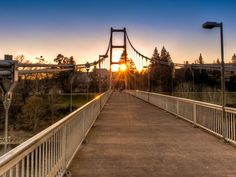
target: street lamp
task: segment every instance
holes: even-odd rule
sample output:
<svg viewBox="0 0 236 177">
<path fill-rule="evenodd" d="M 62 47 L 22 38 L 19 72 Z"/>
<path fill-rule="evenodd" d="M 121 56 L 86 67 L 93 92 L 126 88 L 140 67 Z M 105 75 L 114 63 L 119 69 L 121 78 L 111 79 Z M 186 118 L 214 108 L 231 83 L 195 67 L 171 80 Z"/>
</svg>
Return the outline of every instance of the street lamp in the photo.
<svg viewBox="0 0 236 177">
<path fill-rule="evenodd" d="M 223 134 L 224 139 L 225 139 L 227 135 L 226 134 L 227 130 L 225 129 L 227 129 L 226 125 L 226 121 L 225 104 L 225 84 L 224 67 L 224 49 L 223 32 L 223 23 L 221 22 L 222 23 L 212 22 L 207 22 L 202 25 L 202 27 L 205 29 L 212 29 L 218 27 L 220 28 L 221 47 L 221 87 L 222 103 L 222 117 L 224 125 Z"/>
<path fill-rule="evenodd" d="M 148 84 L 147 91 L 150 92 L 150 65 L 148 66 L 144 66 L 143 68 L 147 69 L 148 79 Z"/>
<path fill-rule="evenodd" d="M 88 100 L 88 94 L 89 84 L 88 73 L 90 69 L 90 64 L 88 61 L 85 65 L 85 67 L 87 74 L 87 90 L 86 88 L 87 96 L 86 94 L 87 98 L 87 102 Z"/>
<path fill-rule="evenodd" d="M 99 94 L 103 93 L 102 92 L 101 78 L 101 63 L 104 59 L 108 57 L 108 55 L 99 55 L 99 63 L 98 61 L 99 66 L 99 70 L 98 75 L 99 73 L 98 77 L 99 83 Z"/>
<path fill-rule="evenodd" d="M 150 71 L 151 67 L 150 69 L 150 64 L 147 66 L 142 67 L 147 69 L 148 79 L 148 86 L 147 90 L 148 94 L 148 103 L 150 99 Z"/>
</svg>

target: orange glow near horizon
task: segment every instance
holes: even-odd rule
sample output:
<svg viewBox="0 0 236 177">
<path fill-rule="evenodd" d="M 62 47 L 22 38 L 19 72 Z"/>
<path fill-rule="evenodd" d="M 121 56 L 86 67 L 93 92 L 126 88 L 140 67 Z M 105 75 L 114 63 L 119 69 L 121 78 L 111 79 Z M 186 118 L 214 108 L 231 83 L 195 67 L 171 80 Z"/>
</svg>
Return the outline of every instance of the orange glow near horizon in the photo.
<svg viewBox="0 0 236 177">
<path fill-rule="evenodd" d="M 127 70 L 127 65 L 126 64 L 122 64 L 118 65 L 119 64 L 116 64 L 112 65 L 112 71 L 115 72 L 119 71 L 123 72 Z"/>
</svg>

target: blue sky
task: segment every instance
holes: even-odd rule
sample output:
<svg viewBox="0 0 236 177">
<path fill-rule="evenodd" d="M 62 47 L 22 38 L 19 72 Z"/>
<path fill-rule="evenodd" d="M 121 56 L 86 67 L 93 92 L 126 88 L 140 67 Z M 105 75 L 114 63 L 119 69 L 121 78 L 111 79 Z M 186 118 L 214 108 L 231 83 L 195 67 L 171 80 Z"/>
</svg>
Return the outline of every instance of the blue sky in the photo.
<svg viewBox="0 0 236 177">
<path fill-rule="evenodd" d="M 198 56 L 201 51 L 206 62 L 210 62 L 220 57 L 219 34 L 219 29 L 209 30 L 205 30 L 201 28 L 202 23 L 206 21 L 215 21 L 224 22 L 225 36 L 225 45 L 226 61 L 229 61 L 234 52 L 236 54 L 236 47 L 235 43 L 236 39 L 236 16 L 235 9 L 236 1 L 232 0 L 145 0 L 121 0 L 117 1 L 97 0 L 10 0 L 0 0 L 0 21 L 1 25 L 0 30 L 0 55 L 2 56 L 6 53 L 16 55 L 23 54 L 27 57 L 32 58 L 42 55 L 50 61 L 59 53 L 69 56 L 74 56 L 79 64 L 88 60 L 91 61 L 97 59 L 98 55 L 104 53 L 108 45 L 110 27 L 126 27 L 129 35 L 135 46 L 146 55 L 151 56 L 155 46 L 160 50 L 163 45 L 169 50 L 173 60 L 176 62 L 182 62 L 185 60 L 194 61 Z"/>
</svg>

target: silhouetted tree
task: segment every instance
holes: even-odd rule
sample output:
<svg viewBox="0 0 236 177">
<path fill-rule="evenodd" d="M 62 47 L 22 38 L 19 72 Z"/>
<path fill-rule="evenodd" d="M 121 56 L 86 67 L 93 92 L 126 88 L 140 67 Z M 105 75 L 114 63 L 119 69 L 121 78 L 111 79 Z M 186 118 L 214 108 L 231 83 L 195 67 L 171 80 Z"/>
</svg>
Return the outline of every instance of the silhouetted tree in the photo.
<svg viewBox="0 0 236 177">
<path fill-rule="evenodd" d="M 160 71 L 161 73 L 159 64 L 160 62 L 160 55 L 157 49 L 157 47 L 155 47 L 151 60 L 150 65 L 150 78 L 151 90 L 155 90 L 153 89 L 157 87 L 157 85 L 160 85 Z"/>
<path fill-rule="evenodd" d="M 55 78 L 57 83 L 59 83 L 59 87 L 62 91 L 67 92 L 71 91 L 70 90 L 70 86 L 69 82 L 73 74 L 74 74 L 73 71 L 68 71 L 66 72 L 62 72 L 54 74 L 54 78 Z M 68 58 L 69 57 L 65 57 L 61 54 L 58 54 L 56 58 L 53 60 L 59 64 L 75 64 L 74 58 L 72 56 Z"/>
<path fill-rule="evenodd" d="M 236 54 L 234 52 L 234 55 L 233 55 L 231 60 L 233 64 L 236 64 Z"/>
<path fill-rule="evenodd" d="M 94 67 L 92 71 L 92 72 L 89 73 L 90 82 L 89 83 L 89 90 L 95 93 L 99 91 L 98 75 L 98 71 L 96 67 Z"/>
<path fill-rule="evenodd" d="M 185 78 L 184 82 L 192 82 L 193 80 L 193 71 L 191 69 L 187 68 L 185 71 Z"/>
<path fill-rule="evenodd" d="M 155 47 L 152 58 L 151 59 L 151 65 L 153 65 L 153 66 L 157 64 L 160 60 L 160 55 L 157 49 L 157 47 Z"/>
<path fill-rule="evenodd" d="M 236 91 L 236 76 L 235 75 L 231 75 L 233 76 L 230 76 L 230 78 L 228 82 L 226 82 L 226 86 L 227 90 L 232 91 Z"/>
<path fill-rule="evenodd" d="M 171 63 L 172 62 L 169 52 L 165 49 L 164 45 L 161 51 L 160 60 L 161 61 L 168 63 Z"/>
<path fill-rule="evenodd" d="M 173 81 L 172 79 L 173 69 L 173 65 L 169 52 L 165 49 L 164 45 L 161 51 L 161 55 L 160 56 L 156 47 L 154 50 L 153 55 L 151 59 L 151 68 L 150 72 L 151 88 L 152 91 L 152 88 L 156 90 L 156 89 L 163 92 L 170 92 L 171 90 L 172 85 Z"/>
<path fill-rule="evenodd" d="M 196 64 L 204 64 L 203 58 L 201 52 L 200 55 L 198 59 L 196 60 Z"/>
</svg>

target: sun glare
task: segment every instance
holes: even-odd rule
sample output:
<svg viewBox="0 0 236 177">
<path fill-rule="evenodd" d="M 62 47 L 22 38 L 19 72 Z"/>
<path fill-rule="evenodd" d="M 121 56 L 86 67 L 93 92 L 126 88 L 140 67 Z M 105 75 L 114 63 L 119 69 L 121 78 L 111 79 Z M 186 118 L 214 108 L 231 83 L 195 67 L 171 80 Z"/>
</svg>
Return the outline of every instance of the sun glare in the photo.
<svg viewBox="0 0 236 177">
<path fill-rule="evenodd" d="M 127 65 L 125 64 L 120 64 L 119 66 L 119 70 L 123 72 L 127 70 Z"/>
</svg>

